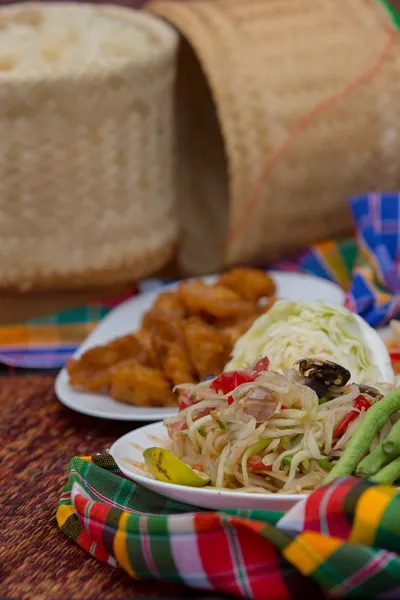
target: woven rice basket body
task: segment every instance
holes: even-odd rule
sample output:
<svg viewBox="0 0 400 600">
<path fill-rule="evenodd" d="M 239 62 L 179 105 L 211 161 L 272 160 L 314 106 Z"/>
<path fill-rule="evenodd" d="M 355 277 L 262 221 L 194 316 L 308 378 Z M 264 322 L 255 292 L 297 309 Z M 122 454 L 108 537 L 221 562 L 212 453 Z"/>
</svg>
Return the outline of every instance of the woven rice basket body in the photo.
<svg viewBox="0 0 400 600">
<path fill-rule="evenodd" d="M 178 69 L 180 185 L 179 202 L 183 233 L 180 260 L 184 270 L 196 273 L 218 270 L 223 266 L 244 262 L 267 263 L 322 239 L 350 234 L 352 227 L 347 200 L 353 195 L 371 191 L 399 189 L 400 184 L 400 45 L 398 38 L 388 31 L 392 24 L 385 10 L 374 0 L 222 0 L 196 1 L 189 2 L 160 1 L 151 3 L 147 9 L 175 25 L 181 35 Z M 252 194 L 270 157 L 276 158 L 260 186 L 260 196 Z M 375 70 L 385 47 L 388 51 Z"/>
<path fill-rule="evenodd" d="M 105 18 L 122 20 L 142 29 L 149 38 L 149 54 L 132 55 L 110 62 L 103 58 L 86 64 L 83 59 L 71 69 L 36 70 L 27 74 L 12 70 L 0 73 L 0 289 L 57 289 L 109 285 L 144 276 L 164 265 L 173 253 L 177 238 L 174 125 L 173 91 L 176 67 L 175 59 L 178 37 L 171 27 L 151 15 L 126 9 L 101 5 L 47 4 L 18 5 L 0 8 L 0 25 L 5 28 L 10 21 L 31 15 L 38 24 L 48 10 L 56 11 L 62 23 L 65 10 L 75 11 L 78 21 L 82 10 L 99 11 Z"/>
</svg>

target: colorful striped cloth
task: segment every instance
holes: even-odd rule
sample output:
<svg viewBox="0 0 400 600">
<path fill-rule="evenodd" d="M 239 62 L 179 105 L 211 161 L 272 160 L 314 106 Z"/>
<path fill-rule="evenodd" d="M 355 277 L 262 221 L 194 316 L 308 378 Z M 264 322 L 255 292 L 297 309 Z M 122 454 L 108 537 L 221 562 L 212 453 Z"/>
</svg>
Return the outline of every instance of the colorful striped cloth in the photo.
<svg viewBox="0 0 400 600">
<path fill-rule="evenodd" d="M 400 493 L 396 488 L 379 485 L 352 477 L 339 479 L 313 493 L 286 514 L 259 510 L 239 510 L 208 512 L 167 499 L 147 490 L 124 477 L 109 454 L 101 454 L 90 457 L 74 458 L 70 464 L 68 481 L 62 493 L 57 510 L 57 522 L 62 532 L 96 558 L 115 567 L 121 567 L 134 578 L 156 579 L 185 584 L 194 588 L 217 591 L 244 598 L 283 600 L 302 598 L 370 598 L 386 600 L 400 598 Z"/>
<path fill-rule="evenodd" d="M 347 306 L 359 314 L 372 325 L 379 327 L 398 315 L 400 310 L 400 194 L 374 194 L 367 197 L 355 199 L 351 205 L 356 226 L 359 253 L 352 275 L 352 281 L 347 300 Z"/>
<path fill-rule="evenodd" d="M 400 194 L 372 194 L 350 200 L 357 239 L 340 243 L 328 242 L 313 247 L 293 261 L 280 263 L 280 268 L 297 271 L 302 270 L 335 281 L 346 291 L 346 306 L 363 317 L 372 326 L 381 327 L 400 315 Z"/>
<path fill-rule="evenodd" d="M 373 326 L 381 326 L 400 314 L 400 194 L 373 194 L 369 196 L 351 200 L 351 207 L 354 217 L 356 238 L 337 241 L 327 241 L 313 246 L 293 259 L 279 262 L 271 267 L 282 270 L 309 273 L 335 282 L 347 291 L 347 305 L 360 314 Z M 30 320 L 25 323 L 0 327 L 0 362 L 12 366 L 41 369 L 62 367 L 100 319 L 121 301 L 125 300 L 127 296 L 110 301 L 95 301 L 89 305 L 65 311 L 58 314 Z M 161 288 L 168 281 L 152 279 L 140 283 L 130 294 Z"/>
</svg>

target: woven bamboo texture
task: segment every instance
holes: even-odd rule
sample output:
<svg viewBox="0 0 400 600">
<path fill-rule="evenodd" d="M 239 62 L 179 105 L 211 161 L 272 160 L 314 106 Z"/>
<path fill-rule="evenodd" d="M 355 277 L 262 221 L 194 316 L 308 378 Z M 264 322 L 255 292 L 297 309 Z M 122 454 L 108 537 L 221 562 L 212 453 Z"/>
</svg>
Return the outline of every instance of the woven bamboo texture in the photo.
<svg viewBox="0 0 400 600">
<path fill-rule="evenodd" d="M 11 290 L 82 288 L 125 282 L 147 275 L 163 266 L 174 253 L 177 235 L 175 170 L 176 166 L 173 94 L 176 65 L 177 36 L 172 27 L 151 15 L 127 9 L 103 6 L 92 7 L 112 19 L 122 19 L 142 28 L 149 37 L 149 51 L 146 57 L 133 55 L 112 64 L 103 59 L 71 70 L 44 72 L 39 69 L 27 75 L 2 71 L 0 89 L 0 288 Z M 0 8 L 0 23 L 26 12 L 39 15 L 55 6 L 44 3 L 9 6 Z M 61 22 L 66 6 L 75 10 L 77 20 L 83 5 L 61 3 L 57 8 Z"/>
<path fill-rule="evenodd" d="M 350 0 L 339 3 L 335 0 L 211 0 L 183 2 L 165 1 L 151 3 L 147 9 L 173 24 L 182 35 L 178 61 L 178 149 L 181 168 L 179 202 L 183 233 L 180 260 L 185 270 L 194 273 L 217 270 L 224 266 L 242 262 L 267 263 L 321 239 L 346 235 L 353 229 L 347 204 L 349 196 L 377 189 L 398 189 L 400 185 L 400 44 L 386 12 L 376 0 Z"/>
</svg>

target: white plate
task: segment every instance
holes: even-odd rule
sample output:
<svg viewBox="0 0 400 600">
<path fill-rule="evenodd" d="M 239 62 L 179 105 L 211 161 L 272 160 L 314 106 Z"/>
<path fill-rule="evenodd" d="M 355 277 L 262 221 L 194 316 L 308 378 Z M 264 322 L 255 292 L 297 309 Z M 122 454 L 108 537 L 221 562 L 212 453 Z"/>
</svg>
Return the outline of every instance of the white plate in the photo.
<svg viewBox="0 0 400 600">
<path fill-rule="evenodd" d="M 110 452 L 122 472 L 128 477 L 145 487 L 159 494 L 168 498 L 204 508 L 215 509 L 255 509 L 287 511 L 300 500 L 307 497 L 303 494 L 294 495 L 274 494 L 257 494 L 202 488 L 196 488 L 166 483 L 158 481 L 135 464 L 144 465 L 143 452 L 147 448 L 156 446 L 169 449 L 169 441 L 166 430 L 162 423 L 155 423 L 137 429 L 119 438 L 110 448 Z"/>
<path fill-rule="evenodd" d="M 92 416 L 110 419 L 133 421 L 156 421 L 177 413 L 176 408 L 168 408 L 138 407 L 118 402 L 105 395 L 77 391 L 70 387 L 66 369 L 62 369 L 56 380 L 55 387 L 56 395 L 63 404 L 78 412 Z M 116 337 L 124 335 L 139 329 L 143 315 L 150 307 L 161 290 L 157 289 L 137 296 L 124 302 L 108 314 L 89 335 L 74 354 L 75 358 L 92 347 L 104 344 Z M 323 279 L 303 274 L 280 272 L 271 272 L 277 287 L 277 293 L 280 298 L 293 300 L 310 301 L 322 300 L 334 304 L 343 304 L 344 298 L 343 291 L 335 284 Z M 212 276 L 203 279 L 211 284 L 216 278 Z M 161 291 L 173 288 L 178 284 L 164 286 Z"/>
</svg>

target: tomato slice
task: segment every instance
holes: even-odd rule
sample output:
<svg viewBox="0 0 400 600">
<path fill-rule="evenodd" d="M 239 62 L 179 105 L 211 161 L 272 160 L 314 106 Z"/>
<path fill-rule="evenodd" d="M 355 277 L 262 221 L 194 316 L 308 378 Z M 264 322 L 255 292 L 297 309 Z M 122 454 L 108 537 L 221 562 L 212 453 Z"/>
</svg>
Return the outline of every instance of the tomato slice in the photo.
<svg viewBox="0 0 400 600">
<path fill-rule="evenodd" d="M 182 419 L 184 420 L 177 422 L 170 425 L 168 425 L 168 429 L 174 433 L 182 431 L 184 431 L 187 427 L 186 419 Z"/>
<path fill-rule="evenodd" d="M 186 408 L 193 405 L 194 403 L 192 395 L 189 391 L 183 391 L 179 396 L 179 411 L 182 411 Z"/>
<path fill-rule="evenodd" d="M 252 367 L 252 371 L 259 373 L 263 371 L 267 371 L 269 368 L 270 361 L 269 361 L 268 357 L 265 356 L 257 360 Z"/>
<path fill-rule="evenodd" d="M 197 412 L 193 415 L 193 421 L 195 421 L 205 416 L 209 415 L 212 409 L 213 408 L 205 408 Z"/>
<path fill-rule="evenodd" d="M 255 380 L 258 374 L 249 371 L 243 370 L 239 370 L 237 371 L 232 371 L 223 373 L 220 375 L 211 383 L 210 387 L 216 392 L 220 392 L 223 394 L 227 394 L 235 389 L 240 385 L 251 382 Z M 231 395 L 228 399 L 228 404 L 232 404 L 234 400 Z"/>
<path fill-rule="evenodd" d="M 248 460 L 247 463 L 248 467 L 251 471 L 260 472 L 267 472 L 272 471 L 272 465 L 265 466 L 262 460 L 261 456 L 256 455 L 252 455 Z"/>
<path fill-rule="evenodd" d="M 254 373 L 244 370 L 240 370 L 236 371 L 232 371 L 223 373 L 216 378 L 210 385 L 211 389 L 217 392 L 222 392 L 222 394 L 226 394 L 232 391 L 242 384 L 254 381 L 256 377 Z"/>
</svg>

